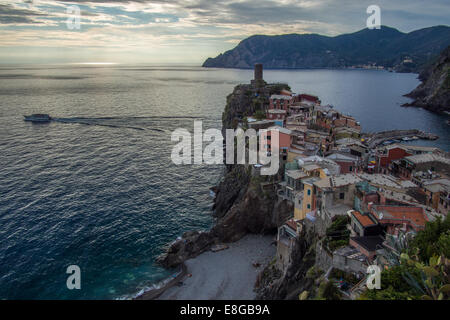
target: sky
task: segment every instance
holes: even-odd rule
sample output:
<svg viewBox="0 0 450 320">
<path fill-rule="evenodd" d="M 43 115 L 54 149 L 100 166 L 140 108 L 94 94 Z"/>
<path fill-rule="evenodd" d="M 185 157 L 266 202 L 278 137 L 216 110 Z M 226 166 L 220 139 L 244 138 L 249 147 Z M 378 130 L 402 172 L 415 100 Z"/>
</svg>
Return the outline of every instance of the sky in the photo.
<svg viewBox="0 0 450 320">
<path fill-rule="evenodd" d="M 450 25 L 450 5 L 448 0 L 239 0 L 146 0 L 124 1 L 85 0 L 62 1 L 32 0 L 0 0 L 0 63 L 97 63 L 200 64 L 206 59 L 233 48 L 246 37 L 257 34 L 317 33 L 331 36 L 358 31 L 366 27 L 366 21 L 369 15 L 366 11 L 368 6 L 374 4 L 381 8 L 381 24 L 407 32 L 436 25 Z M 75 15 L 78 7 L 80 12 L 79 29 Z"/>
</svg>

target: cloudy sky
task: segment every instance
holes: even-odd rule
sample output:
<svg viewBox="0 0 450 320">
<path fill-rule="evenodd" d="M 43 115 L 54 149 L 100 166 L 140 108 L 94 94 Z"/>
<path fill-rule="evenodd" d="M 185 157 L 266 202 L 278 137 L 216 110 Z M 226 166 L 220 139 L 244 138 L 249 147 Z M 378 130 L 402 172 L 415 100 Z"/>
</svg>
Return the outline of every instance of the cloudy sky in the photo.
<svg viewBox="0 0 450 320">
<path fill-rule="evenodd" d="M 440 24 L 450 25 L 450 6 L 447 0 L 240 0 L 146 0 L 124 1 L 85 0 L 71 1 L 24 0 L 7 1 L 0 0 L 0 63 L 66 63 L 89 62 L 144 63 L 176 63 L 201 64 L 206 58 L 230 49 L 243 39 L 254 34 L 317 33 L 331 36 L 356 31 L 365 27 L 367 16 L 366 9 L 371 3 L 381 7 L 381 23 L 405 32 Z M 70 7 L 77 5 L 81 12 L 80 29 L 69 29 L 67 23 Z"/>
</svg>

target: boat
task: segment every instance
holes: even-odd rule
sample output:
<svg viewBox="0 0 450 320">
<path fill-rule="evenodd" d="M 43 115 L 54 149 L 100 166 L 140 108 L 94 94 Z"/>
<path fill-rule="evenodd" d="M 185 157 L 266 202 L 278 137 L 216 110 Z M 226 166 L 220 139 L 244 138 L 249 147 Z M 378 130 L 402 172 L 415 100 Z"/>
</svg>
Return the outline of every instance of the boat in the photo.
<svg viewBox="0 0 450 320">
<path fill-rule="evenodd" d="M 28 116 L 24 115 L 24 121 L 39 122 L 49 122 L 53 119 L 47 114 L 33 114 Z"/>
</svg>

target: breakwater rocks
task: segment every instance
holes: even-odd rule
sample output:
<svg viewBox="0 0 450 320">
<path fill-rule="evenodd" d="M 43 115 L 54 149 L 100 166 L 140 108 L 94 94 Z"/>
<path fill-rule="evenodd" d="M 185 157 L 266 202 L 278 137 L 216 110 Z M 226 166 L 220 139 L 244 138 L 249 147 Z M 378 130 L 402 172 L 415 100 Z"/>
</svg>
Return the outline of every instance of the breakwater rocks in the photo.
<svg viewBox="0 0 450 320">
<path fill-rule="evenodd" d="M 365 134 L 366 139 L 366 143 L 371 149 L 376 147 L 386 141 L 391 140 L 407 138 L 411 138 L 415 137 L 419 139 L 431 140 L 435 140 L 439 138 L 436 134 L 428 133 L 415 129 L 409 130 L 393 130 L 380 132 L 372 134 Z"/>
</svg>

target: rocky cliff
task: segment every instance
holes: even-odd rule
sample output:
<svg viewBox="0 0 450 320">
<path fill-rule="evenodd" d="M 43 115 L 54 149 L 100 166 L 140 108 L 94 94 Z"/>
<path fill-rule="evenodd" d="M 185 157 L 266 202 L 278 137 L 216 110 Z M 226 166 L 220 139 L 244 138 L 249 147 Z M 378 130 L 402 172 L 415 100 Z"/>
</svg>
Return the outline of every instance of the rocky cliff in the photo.
<svg viewBox="0 0 450 320">
<path fill-rule="evenodd" d="M 257 299 L 266 300 L 298 300 L 300 295 L 303 291 L 314 292 L 314 280 L 306 276 L 308 270 L 315 265 L 315 248 L 316 236 L 314 232 L 305 230 L 295 242 L 290 255 L 290 262 L 284 273 L 277 269 L 274 263 L 267 266 L 260 274 L 255 285 L 257 295 Z"/>
<path fill-rule="evenodd" d="M 249 233 L 262 234 L 275 233 L 277 229 L 293 212 L 293 207 L 285 201 L 279 201 L 274 193 L 263 190 L 261 183 L 272 183 L 276 177 L 260 176 L 252 165 L 227 165 L 224 176 L 219 185 L 213 188 L 216 194 L 214 202 L 214 215 L 217 221 L 211 230 L 204 232 L 193 231 L 184 233 L 181 238 L 173 242 L 165 253 L 158 260 L 164 267 L 175 267 L 188 259 L 192 258 L 209 249 L 214 245 L 224 243 L 237 241 Z M 288 87 L 284 84 L 267 84 L 263 82 L 253 85 L 238 85 L 227 98 L 227 103 L 223 115 L 223 131 L 227 128 L 236 128 L 239 121 L 268 104 L 270 95 Z"/>
<path fill-rule="evenodd" d="M 450 46 L 448 46 L 433 63 L 430 64 L 419 76 L 419 77 L 422 82 L 419 86 L 406 96 L 413 98 L 414 102 L 406 104 L 406 106 L 415 106 L 438 112 L 445 111 L 450 111 Z"/>
</svg>

